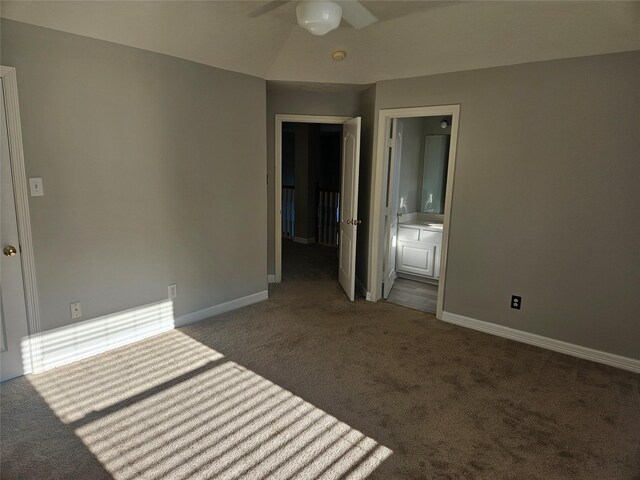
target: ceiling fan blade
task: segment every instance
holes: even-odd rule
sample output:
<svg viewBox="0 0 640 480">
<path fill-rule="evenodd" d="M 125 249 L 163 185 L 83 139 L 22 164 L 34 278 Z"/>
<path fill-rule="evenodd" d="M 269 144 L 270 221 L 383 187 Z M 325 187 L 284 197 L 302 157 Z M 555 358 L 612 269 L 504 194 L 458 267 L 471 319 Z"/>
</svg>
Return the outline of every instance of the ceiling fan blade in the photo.
<svg viewBox="0 0 640 480">
<path fill-rule="evenodd" d="M 358 1 L 352 0 L 343 0 L 341 1 L 335 1 L 342 7 L 342 18 L 354 27 L 354 28 L 359 29 L 366 27 L 378 21 L 378 19 L 365 7 Z"/>
<path fill-rule="evenodd" d="M 290 2 L 292 0 L 272 0 L 254 10 L 248 14 L 248 17 L 255 18 L 270 12 Z"/>
</svg>

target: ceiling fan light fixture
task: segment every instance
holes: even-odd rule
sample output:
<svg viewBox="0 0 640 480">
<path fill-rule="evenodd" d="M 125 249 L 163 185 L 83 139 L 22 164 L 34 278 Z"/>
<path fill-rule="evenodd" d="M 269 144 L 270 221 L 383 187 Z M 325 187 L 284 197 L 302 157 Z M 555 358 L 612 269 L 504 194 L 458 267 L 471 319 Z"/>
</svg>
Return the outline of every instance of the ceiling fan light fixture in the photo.
<svg viewBox="0 0 640 480">
<path fill-rule="evenodd" d="M 342 16 L 342 8 L 337 3 L 330 1 L 317 1 L 312 0 L 308 1 L 302 1 L 297 5 L 296 10 L 297 20 L 299 25 L 311 33 L 318 36 L 323 35 L 335 29 L 339 26 Z"/>
</svg>

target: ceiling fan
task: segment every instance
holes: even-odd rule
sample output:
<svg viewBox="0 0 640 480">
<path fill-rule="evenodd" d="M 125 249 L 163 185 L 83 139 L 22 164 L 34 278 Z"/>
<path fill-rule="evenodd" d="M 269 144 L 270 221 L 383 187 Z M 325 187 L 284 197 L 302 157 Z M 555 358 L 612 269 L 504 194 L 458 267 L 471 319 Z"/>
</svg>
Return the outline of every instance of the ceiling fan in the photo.
<svg viewBox="0 0 640 480">
<path fill-rule="evenodd" d="M 379 20 L 372 13 L 357 0 L 304 0 L 297 2 L 296 13 L 298 24 L 314 35 L 323 35 L 338 27 L 342 18 L 354 28 L 359 29 L 369 26 Z M 278 8 L 293 0 L 273 0 L 252 12 L 249 16 L 256 17 Z"/>
</svg>

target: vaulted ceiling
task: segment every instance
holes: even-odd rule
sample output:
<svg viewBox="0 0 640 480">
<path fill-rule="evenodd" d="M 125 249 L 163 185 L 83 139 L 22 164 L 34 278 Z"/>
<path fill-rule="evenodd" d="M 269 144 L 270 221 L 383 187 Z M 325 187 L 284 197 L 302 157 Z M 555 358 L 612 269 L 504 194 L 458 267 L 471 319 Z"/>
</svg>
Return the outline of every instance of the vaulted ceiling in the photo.
<svg viewBox="0 0 640 480">
<path fill-rule="evenodd" d="M 546 60 L 640 49 L 640 2 L 524 1 L 470 2 L 402 1 L 362 1 L 381 21 L 358 31 L 343 21 L 339 29 L 321 37 L 313 36 L 296 25 L 295 1 L 271 4 L 267 1 L 43 1 L 2 1 L 0 7 L 0 16 L 14 20 L 166 54 L 229 70 L 250 74 L 271 80 L 363 84 L 383 80 Z M 338 48 L 347 50 L 347 58 L 341 62 L 331 61 L 331 52 Z"/>
</svg>

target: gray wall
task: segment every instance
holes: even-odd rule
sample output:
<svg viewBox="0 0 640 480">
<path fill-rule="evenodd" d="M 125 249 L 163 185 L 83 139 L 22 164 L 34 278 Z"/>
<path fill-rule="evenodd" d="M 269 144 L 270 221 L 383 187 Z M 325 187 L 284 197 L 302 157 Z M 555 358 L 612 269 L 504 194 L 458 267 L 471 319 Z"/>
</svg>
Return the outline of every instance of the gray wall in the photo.
<svg viewBox="0 0 640 480">
<path fill-rule="evenodd" d="M 16 67 L 20 100 L 27 176 L 43 176 L 45 196 L 29 198 L 42 321 L 45 330 L 71 323 L 69 302 L 82 301 L 83 320 L 165 299 L 169 283 L 179 284 L 174 313 L 181 315 L 266 289 L 266 196 L 265 175 L 266 88 L 264 80 L 140 50 L 2 19 L 2 64 Z"/>
<path fill-rule="evenodd" d="M 640 257 L 638 246 L 640 235 L 640 51 L 381 82 L 376 85 L 376 108 L 461 104 L 461 112 L 444 307 L 446 311 L 634 358 L 640 358 L 640 295 Z M 511 294 L 523 296 L 522 311 L 508 308 Z"/>
<path fill-rule="evenodd" d="M 270 181 L 268 187 L 267 202 L 268 244 L 267 242 L 268 274 L 275 274 L 275 260 L 274 205 L 275 199 L 273 179 L 274 175 L 275 129 L 275 114 L 297 114 L 343 116 L 353 117 L 359 114 L 359 95 L 365 87 L 359 86 L 355 87 L 347 85 L 322 88 L 295 84 L 289 85 L 278 82 L 273 83 L 269 82 L 267 88 L 267 169 Z"/>
</svg>

